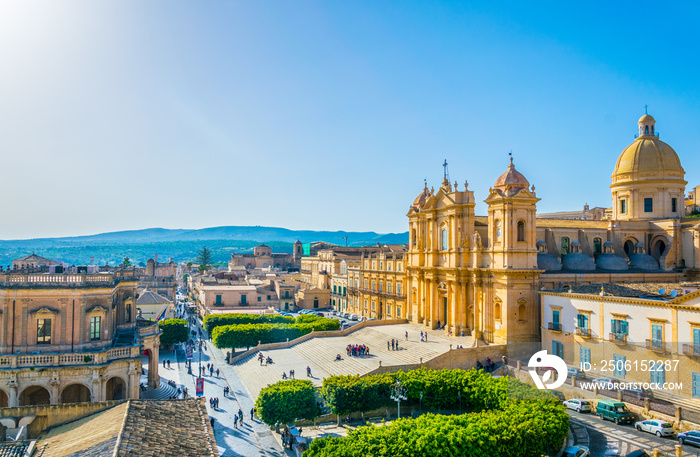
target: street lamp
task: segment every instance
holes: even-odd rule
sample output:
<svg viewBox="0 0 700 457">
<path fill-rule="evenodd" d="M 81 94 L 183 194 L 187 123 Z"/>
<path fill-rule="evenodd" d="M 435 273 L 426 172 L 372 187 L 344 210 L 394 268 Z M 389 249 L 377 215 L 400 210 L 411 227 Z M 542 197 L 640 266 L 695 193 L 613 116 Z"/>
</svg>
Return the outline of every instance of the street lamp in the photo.
<svg viewBox="0 0 700 457">
<path fill-rule="evenodd" d="M 400 418 L 400 402 L 407 400 L 406 394 L 407 392 L 407 388 L 401 384 L 401 383 L 397 378 L 396 384 L 393 385 L 391 389 L 391 399 L 397 402 L 397 418 Z"/>
</svg>

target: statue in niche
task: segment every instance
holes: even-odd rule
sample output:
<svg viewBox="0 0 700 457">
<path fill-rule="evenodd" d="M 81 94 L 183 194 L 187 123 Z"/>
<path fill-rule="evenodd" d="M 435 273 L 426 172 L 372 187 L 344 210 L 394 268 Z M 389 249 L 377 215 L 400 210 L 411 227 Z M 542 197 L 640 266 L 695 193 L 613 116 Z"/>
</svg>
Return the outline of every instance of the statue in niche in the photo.
<svg viewBox="0 0 700 457">
<path fill-rule="evenodd" d="M 479 233 L 475 231 L 474 236 L 474 248 L 477 250 L 481 250 L 482 248 L 482 244 L 481 237 Z"/>
</svg>

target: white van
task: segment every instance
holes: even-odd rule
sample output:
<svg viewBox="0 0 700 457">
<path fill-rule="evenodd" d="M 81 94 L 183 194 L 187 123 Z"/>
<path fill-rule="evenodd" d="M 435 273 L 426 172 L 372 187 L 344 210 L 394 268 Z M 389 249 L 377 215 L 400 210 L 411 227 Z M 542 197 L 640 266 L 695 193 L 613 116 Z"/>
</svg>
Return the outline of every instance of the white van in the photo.
<svg viewBox="0 0 700 457">
<path fill-rule="evenodd" d="M 351 314 L 349 317 L 350 320 L 353 321 L 358 321 L 358 316 L 355 314 Z"/>
</svg>

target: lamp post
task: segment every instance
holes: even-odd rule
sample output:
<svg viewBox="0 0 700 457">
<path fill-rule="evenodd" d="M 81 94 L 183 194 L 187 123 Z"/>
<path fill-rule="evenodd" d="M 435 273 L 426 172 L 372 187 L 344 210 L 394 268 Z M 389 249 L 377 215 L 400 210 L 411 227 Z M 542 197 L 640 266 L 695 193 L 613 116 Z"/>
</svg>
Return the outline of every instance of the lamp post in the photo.
<svg viewBox="0 0 700 457">
<path fill-rule="evenodd" d="M 400 418 L 400 403 L 403 399 L 404 402 L 407 398 L 406 395 L 407 391 L 406 387 L 402 385 L 400 381 L 397 378 L 396 384 L 393 385 L 391 389 L 391 399 L 397 402 L 397 419 Z"/>
</svg>

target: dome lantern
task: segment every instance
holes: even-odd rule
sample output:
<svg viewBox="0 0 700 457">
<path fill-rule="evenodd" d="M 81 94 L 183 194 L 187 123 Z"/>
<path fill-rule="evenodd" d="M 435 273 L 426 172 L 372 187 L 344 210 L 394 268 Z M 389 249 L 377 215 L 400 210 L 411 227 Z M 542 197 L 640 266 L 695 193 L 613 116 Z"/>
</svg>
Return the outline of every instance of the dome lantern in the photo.
<svg viewBox="0 0 700 457">
<path fill-rule="evenodd" d="M 658 136 L 655 132 L 655 120 L 652 115 L 645 114 L 640 118 L 638 122 L 639 132 L 639 137 L 651 137 L 658 138 Z"/>
</svg>

